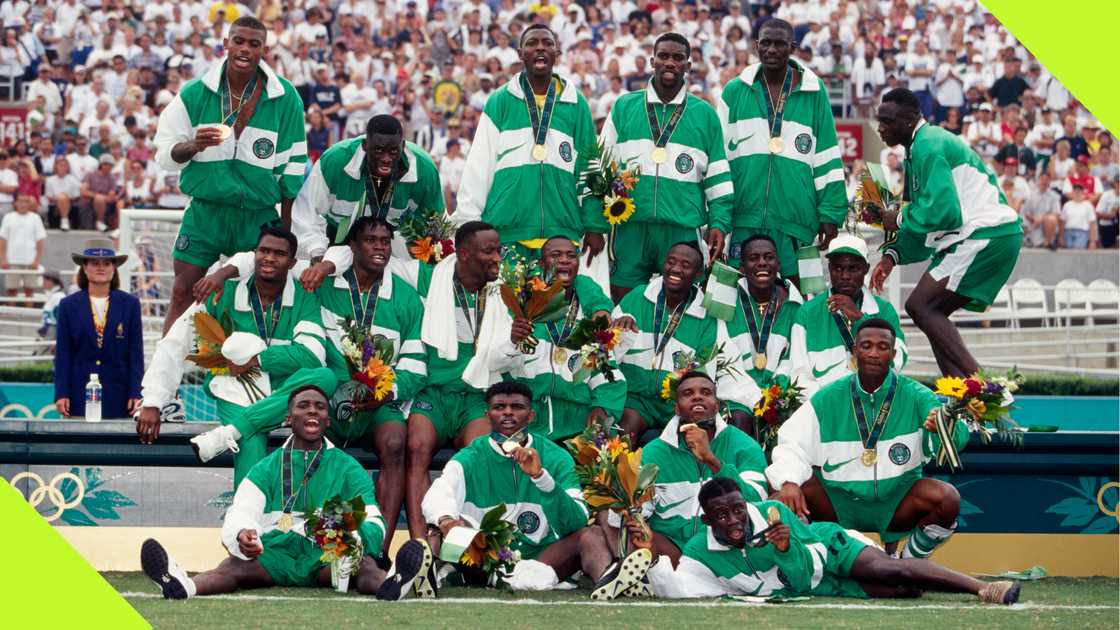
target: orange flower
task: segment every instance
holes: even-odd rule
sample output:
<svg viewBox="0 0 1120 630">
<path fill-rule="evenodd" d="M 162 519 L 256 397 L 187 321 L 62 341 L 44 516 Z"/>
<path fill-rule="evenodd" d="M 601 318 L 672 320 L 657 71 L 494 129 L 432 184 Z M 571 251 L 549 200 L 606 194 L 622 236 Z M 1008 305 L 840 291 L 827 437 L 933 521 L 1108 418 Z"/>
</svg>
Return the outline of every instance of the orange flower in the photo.
<svg viewBox="0 0 1120 630">
<path fill-rule="evenodd" d="M 534 292 L 540 292 L 546 290 L 548 286 L 539 276 L 535 276 L 529 280 L 529 288 Z"/>
<path fill-rule="evenodd" d="M 375 382 L 374 392 L 374 397 L 377 401 L 381 401 L 391 392 L 395 379 L 395 374 L 392 368 L 386 364 L 379 358 L 373 358 L 367 363 L 366 372 L 367 376 Z"/>
<path fill-rule="evenodd" d="M 617 435 L 609 440 L 605 446 L 609 453 L 612 460 L 627 449 L 626 444 Z"/>
<path fill-rule="evenodd" d="M 436 254 L 431 237 L 426 237 L 416 241 L 409 248 L 410 254 L 416 259 L 426 263 L 430 262 Z"/>
<path fill-rule="evenodd" d="M 627 190 L 633 190 L 637 180 L 637 178 L 631 171 L 627 170 L 622 172 L 619 178 L 623 186 Z"/>
</svg>

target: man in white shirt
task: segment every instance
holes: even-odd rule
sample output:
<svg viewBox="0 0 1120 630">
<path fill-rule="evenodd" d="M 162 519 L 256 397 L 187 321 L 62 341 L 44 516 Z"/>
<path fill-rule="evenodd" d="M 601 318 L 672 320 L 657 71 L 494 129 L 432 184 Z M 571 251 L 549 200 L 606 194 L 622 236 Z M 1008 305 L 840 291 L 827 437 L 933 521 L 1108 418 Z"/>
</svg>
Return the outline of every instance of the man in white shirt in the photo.
<svg viewBox="0 0 1120 630">
<path fill-rule="evenodd" d="M 1040 79 L 1036 91 L 1039 97 L 1044 99 L 1045 107 L 1053 111 L 1064 111 L 1069 105 L 1072 97 L 1070 93 L 1054 76 L 1047 74 Z"/>
<path fill-rule="evenodd" d="M 351 77 L 351 82 L 341 89 L 342 106 L 347 113 L 346 137 L 363 136 L 367 121 L 374 115 L 372 110 L 379 100 L 377 92 L 374 88 L 368 86 L 361 75 L 356 74 Z"/>
<path fill-rule="evenodd" d="M 448 214 L 454 212 L 457 196 L 466 162 L 462 152 L 459 140 L 451 139 L 446 142 L 445 154 L 440 161 L 439 172 L 440 179 L 442 183 L 446 209 Z"/>
<path fill-rule="evenodd" d="M 114 99 L 119 100 L 124 95 L 127 88 L 127 64 L 125 56 L 121 54 L 117 54 L 112 59 L 112 68 L 102 74 L 106 92 Z"/>
<path fill-rule="evenodd" d="M 857 112 L 858 117 L 868 118 L 871 114 L 872 106 L 881 90 L 886 83 L 886 75 L 883 63 L 876 55 L 876 49 L 873 44 L 867 43 L 864 49 L 864 54 L 855 61 L 852 68 L 851 79 L 853 94 L 853 99 Z"/>
<path fill-rule="evenodd" d="M 1000 125 L 992 120 L 992 106 L 988 103 L 983 103 L 976 112 L 976 116 L 967 129 L 966 139 L 975 151 L 987 160 L 993 158 L 998 151 L 1001 141 L 1001 134 Z"/>
<path fill-rule="evenodd" d="M 85 176 L 98 168 L 98 159 L 89 154 L 89 146 L 90 142 L 88 138 L 84 136 L 79 136 L 74 140 L 75 152 L 66 156 L 73 173 L 80 181 L 84 180 Z"/>
<path fill-rule="evenodd" d="M 18 187 L 18 176 L 16 172 L 12 167 L 9 155 L 6 149 L 0 149 L 0 216 L 11 213 L 14 208 L 14 195 Z"/>
<path fill-rule="evenodd" d="M 512 47 L 509 35 L 504 32 L 499 32 L 496 37 L 497 46 L 491 50 L 490 56 L 494 56 L 501 62 L 503 70 L 509 70 L 512 64 L 520 62 L 520 57 L 516 49 Z"/>
<path fill-rule="evenodd" d="M 41 286 L 41 273 L 39 269 L 42 257 L 46 232 L 41 219 L 35 209 L 35 198 L 29 195 L 16 193 L 15 212 L 6 214 L 0 222 L 0 269 L 23 270 L 28 273 L 8 274 L 5 280 L 8 296 L 15 296 L 21 287 L 26 298 L 30 298 Z"/>
<path fill-rule="evenodd" d="M 954 52 L 946 49 L 942 54 L 942 59 L 934 78 L 936 100 L 938 105 L 936 118 L 937 122 L 945 121 L 949 108 L 961 108 L 964 104 L 964 82 L 959 73 L 955 63 Z"/>
<path fill-rule="evenodd" d="M 494 81 L 493 76 L 489 73 L 484 72 L 478 75 L 480 85 L 479 89 L 472 94 L 470 98 L 470 107 L 479 112 L 483 111 L 487 100 L 493 91 L 494 87 Z"/>
<path fill-rule="evenodd" d="M 933 99 L 932 88 L 933 78 L 937 68 L 937 60 L 935 56 L 930 54 L 926 42 L 920 38 L 916 40 L 914 52 L 907 55 L 904 67 L 906 74 L 909 78 L 909 86 L 918 98 L 923 116 L 927 119 L 931 118 L 933 113 Z"/>
<path fill-rule="evenodd" d="M 42 64 L 38 71 L 38 78 L 28 86 L 26 101 L 32 101 L 37 97 L 43 97 L 46 112 L 52 116 L 61 110 L 63 102 L 61 91 L 58 86 L 51 80 L 52 68 L 49 64 Z"/>
<path fill-rule="evenodd" d="M 59 226 L 62 231 L 69 231 L 71 227 L 69 216 L 73 202 L 81 197 L 81 182 L 71 171 L 69 161 L 64 157 L 58 157 L 54 162 L 54 174 L 47 177 L 45 185 L 45 196 L 50 207 L 54 207 L 59 217 Z"/>
</svg>

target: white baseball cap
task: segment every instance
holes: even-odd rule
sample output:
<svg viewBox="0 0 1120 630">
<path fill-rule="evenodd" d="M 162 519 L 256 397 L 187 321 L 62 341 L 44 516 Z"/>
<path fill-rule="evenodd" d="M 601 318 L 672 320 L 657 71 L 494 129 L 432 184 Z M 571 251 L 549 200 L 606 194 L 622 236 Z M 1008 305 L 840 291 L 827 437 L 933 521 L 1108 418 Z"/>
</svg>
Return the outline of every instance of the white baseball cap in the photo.
<svg viewBox="0 0 1120 630">
<path fill-rule="evenodd" d="M 832 240 L 827 251 L 826 257 L 841 254 L 850 254 L 855 255 L 867 262 L 868 256 L 868 248 L 866 242 L 860 237 L 850 234 L 845 233 L 837 236 Z"/>
</svg>

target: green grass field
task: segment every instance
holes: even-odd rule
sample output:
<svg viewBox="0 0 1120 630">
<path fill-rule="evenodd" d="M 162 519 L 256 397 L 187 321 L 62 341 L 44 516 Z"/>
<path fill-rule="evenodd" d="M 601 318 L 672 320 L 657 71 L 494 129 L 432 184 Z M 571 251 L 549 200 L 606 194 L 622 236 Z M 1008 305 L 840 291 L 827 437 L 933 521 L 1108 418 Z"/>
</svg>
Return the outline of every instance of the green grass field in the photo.
<svg viewBox="0 0 1120 630">
<path fill-rule="evenodd" d="M 441 591 L 441 601 L 411 601 L 389 604 L 355 594 L 341 595 L 327 589 L 276 588 L 187 601 L 164 601 L 155 586 L 140 573 L 105 573 L 105 577 L 156 629 L 221 627 L 246 628 L 343 628 L 351 625 L 402 628 L 570 628 L 593 627 L 642 628 L 734 628 L 743 626 L 788 628 L 888 628 L 911 627 L 963 628 L 988 627 L 1013 628 L 1117 628 L 1119 581 L 1113 578 L 1052 578 L 1024 584 L 1020 604 L 1010 607 L 981 605 L 969 596 L 934 594 L 915 600 L 850 600 L 819 598 L 794 603 L 753 605 L 730 601 L 692 601 L 630 600 L 609 604 L 592 603 L 584 591 L 521 594 L 480 589 L 450 588 Z"/>
</svg>

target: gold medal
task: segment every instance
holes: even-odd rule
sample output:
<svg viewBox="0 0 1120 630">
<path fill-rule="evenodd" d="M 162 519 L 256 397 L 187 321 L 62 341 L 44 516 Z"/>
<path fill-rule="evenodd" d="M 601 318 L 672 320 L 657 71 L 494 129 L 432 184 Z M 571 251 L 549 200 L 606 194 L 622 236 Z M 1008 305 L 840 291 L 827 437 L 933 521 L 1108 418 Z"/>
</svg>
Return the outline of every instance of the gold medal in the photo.
<svg viewBox="0 0 1120 630">
<path fill-rule="evenodd" d="M 861 455 L 860 460 L 863 465 L 867 467 L 873 467 L 877 461 L 877 451 L 873 449 L 865 449 Z"/>
<path fill-rule="evenodd" d="M 554 363 L 558 364 L 562 364 L 566 362 L 567 358 L 567 350 L 562 347 L 557 346 L 553 348 L 552 358 Z"/>
<path fill-rule="evenodd" d="M 292 528 L 294 524 L 293 518 L 291 514 L 284 512 L 281 516 L 278 522 L 277 526 L 280 531 L 285 533 L 289 532 Z"/>
<path fill-rule="evenodd" d="M 231 135 L 233 130 L 230 126 L 223 124 L 219 124 L 213 127 L 218 130 L 220 134 L 220 139 L 223 141 L 227 139 Z"/>
<path fill-rule="evenodd" d="M 851 355 L 848 364 L 849 368 L 853 371 L 858 371 L 858 365 L 856 357 L 853 355 Z"/>
<path fill-rule="evenodd" d="M 668 155 L 667 150 L 663 147 L 656 147 L 652 152 L 652 161 L 656 164 L 662 164 L 666 162 Z"/>
<path fill-rule="evenodd" d="M 768 362 L 766 353 L 762 352 L 755 352 L 753 359 L 754 365 L 756 370 L 761 370 L 766 368 Z"/>
<path fill-rule="evenodd" d="M 770 506 L 767 511 L 767 520 L 768 524 L 773 525 L 781 521 L 780 514 L 778 508 L 774 506 Z"/>
<path fill-rule="evenodd" d="M 784 145 L 783 141 L 781 137 L 773 137 L 769 139 L 768 147 L 770 152 L 774 154 L 778 154 L 782 153 L 784 149 Z"/>
<path fill-rule="evenodd" d="M 547 156 L 545 146 L 542 144 L 535 144 L 532 150 L 532 155 L 533 159 L 539 162 L 544 162 Z"/>
</svg>

